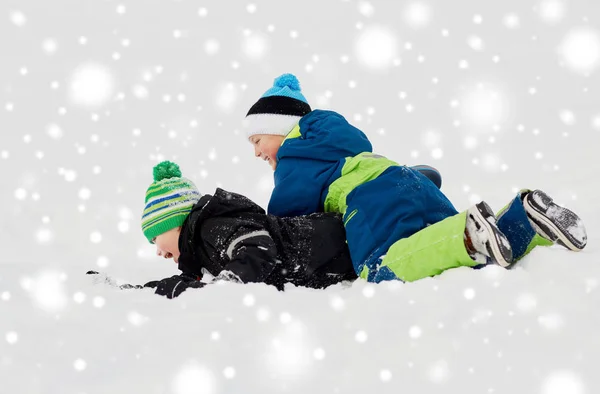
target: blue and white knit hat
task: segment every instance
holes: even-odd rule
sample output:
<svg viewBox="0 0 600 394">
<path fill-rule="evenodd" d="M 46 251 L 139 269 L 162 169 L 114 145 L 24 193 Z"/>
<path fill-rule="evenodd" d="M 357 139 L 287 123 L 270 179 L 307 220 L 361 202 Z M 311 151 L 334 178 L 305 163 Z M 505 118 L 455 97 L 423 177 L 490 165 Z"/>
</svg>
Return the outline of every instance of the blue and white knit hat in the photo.
<svg viewBox="0 0 600 394">
<path fill-rule="evenodd" d="M 300 118 L 309 113 L 311 109 L 306 99 L 301 92 L 299 81 L 293 74 L 283 74 L 275 79 L 273 87 L 266 91 L 263 95 L 250 109 L 246 116 L 244 124 L 247 137 L 258 134 L 265 134 L 286 136 L 294 127 L 299 122 Z"/>
</svg>

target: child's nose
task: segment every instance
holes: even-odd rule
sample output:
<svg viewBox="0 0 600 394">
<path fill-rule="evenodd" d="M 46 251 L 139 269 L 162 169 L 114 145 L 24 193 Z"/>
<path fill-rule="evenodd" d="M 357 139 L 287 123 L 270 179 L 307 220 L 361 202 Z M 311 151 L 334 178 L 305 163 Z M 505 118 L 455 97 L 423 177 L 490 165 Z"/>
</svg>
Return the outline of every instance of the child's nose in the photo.
<svg viewBox="0 0 600 394">
<path fill-rule="evenodd" d="M 259 149 L 257 149 L 259 148 L 255 146 L 255 157 L 260 157 L 261 153 Z"/>
</svg>

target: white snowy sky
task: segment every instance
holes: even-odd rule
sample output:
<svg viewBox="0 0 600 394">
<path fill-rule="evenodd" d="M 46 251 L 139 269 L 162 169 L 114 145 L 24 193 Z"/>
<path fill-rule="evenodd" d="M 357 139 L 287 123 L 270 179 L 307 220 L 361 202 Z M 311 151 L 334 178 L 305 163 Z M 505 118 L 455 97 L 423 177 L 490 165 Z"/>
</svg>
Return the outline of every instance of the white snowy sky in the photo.
<svg viewBox="0 0 600 394">
<path fill-rule="evenodd" d="M 5 54 L 0 65 L 2 95 L 0 159 L 3 182 L 0 213 L 11 226 L 2 228 L 9 245 L 25 241 L 36 248 L 12 248 L 0 258 L 7 261 L 26 261 L 44 256 L 80 262 L 103 258 L 110 262 L 135 260 L 147 254 L 138 228 L 144 192 L 151 181 L 152 165 L 163 159 L 175 160 L 205 194 L 219 186 L 245 194 L 266 207 L 273 181 L 270 169 L 254 157 L 241 128 L 244 115 L 281 72 L 295 72 L 312 107 L 336 109 L 368 134 L 376 151 L 404 164 L 426 163 L 438 167 L 444 176 L 444 190 L 460 210 L 483 198 L 498 210 L 519 187 L 543 188 L 566 203 L 575 204 L 589 192 L 585 185 L 599 167 L 594 165 L 600 134 L 600 96 L 597 91 L 600 54 L 599 5 L 588 1 L 505 2 L 498 4 L 463 1 L 459 3 L 332 1 L 310 4 L 281 1 L 244 3 L 173 1 L 129 2 L 105 1 L 3 2 L 4 20 L 0 28 Z"/>
<path fill-rule="evenodd" d="M 272 186 L 272 171 L 254 155 L 240 128 L 246 112 L 282 72 L 296 73 L 311 107 L 335 109 L 368 134 L 376 151 L 402 164 L 431 164 L 440 170 L 444 179 L 443 189 L 460 211 L 483 198 L 499 210 L 520 187 L 540 188 L 582 215 L 591 235 L 599 226 L 598 149 L 600 142 L 600 3 L 592 0 L 488 1 L 352 1 L 334 0 L 278 1 L 90 0 L 3 0 L 0 6 L 0 237 L 0 321 L 6 321 L 1 305 L 17 304 L 19 292 L 27 294 L 35 283 L 49 281 L 49 295 L 35 296 L 52 300 L 54 281 L 68 282 L 89 269 L 103 270 L 124 281 L 139 282 L 173 274 L 174 266 L 156 258 L 139 230 L 145 190 L 152 180 L 152 166 L 164 159 L 178 162 L 185 176 L 195 181 L 202 193 L 212 193 L 217 186 L 246 195 L 266 207 Z M 0 324 L 3 346 L 19 343 L 17 329 Z M 84 302 L 71 293 L 59 305 Z M 389 380 L 388 372 L 381 372 L 381 380 Z"/>
</svg>

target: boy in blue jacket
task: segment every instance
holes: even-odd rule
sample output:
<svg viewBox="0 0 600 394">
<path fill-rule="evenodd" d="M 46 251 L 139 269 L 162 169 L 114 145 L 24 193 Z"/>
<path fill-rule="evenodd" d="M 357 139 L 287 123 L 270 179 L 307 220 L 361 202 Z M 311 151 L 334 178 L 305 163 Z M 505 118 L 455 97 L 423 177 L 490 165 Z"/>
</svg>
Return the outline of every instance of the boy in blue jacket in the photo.
<svg viewBox="0 0 600 394">
<path fill-rule="evenodd" d="M 273 86 L 250 108 L 245 121 L 246 133 L 255 150 L 255 155 L 268 162 L 274 171 L 275 185 L 267 211 L 278 216 L 304 215 L 316 212 L 336 212 L 342 214 L 352 261 L 357 274 L 371 282 L 395 279 L 411 281 L 438 274 L 447 269 L 460 266 L 473 266 L 492 262 L 507 268 L 537 245 L 550 245 L 555 242 L 575 251 L 583 250 L 587 241 L 585 227 L 576 214 L 558 205 L 544 192 L 524 190 L 496 217 L 487 204 L 482 202 L 460 214 L 439 188 L 417 169 L 404 166 L 372 152 L 372 146 L 365 134 L 348 123 L 343 116 L 331 111 L 312 110 L 302 94 L 297 78 L 290 73 L 276 78 Z"/>
</svg>

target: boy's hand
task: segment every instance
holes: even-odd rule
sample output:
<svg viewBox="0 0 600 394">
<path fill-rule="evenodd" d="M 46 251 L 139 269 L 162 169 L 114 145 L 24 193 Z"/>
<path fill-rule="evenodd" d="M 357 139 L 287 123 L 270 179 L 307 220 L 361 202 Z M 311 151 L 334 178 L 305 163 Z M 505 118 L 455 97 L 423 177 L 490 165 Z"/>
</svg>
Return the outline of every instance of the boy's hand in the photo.
<svg viewBox="0 0 600 394">
<path fill-rule="evenodd" d="M 177 297 L 188 288 L 201 288 L 205 286 L 205 283 L 199 281 L 189 276 L 183 275 L 174 275 L 174 276 L 157 281 L 152 281 L 145 284 L 144 287 L 156 288 L 155 293 L 166 297 L 170 299 Z"/>
</svg>

